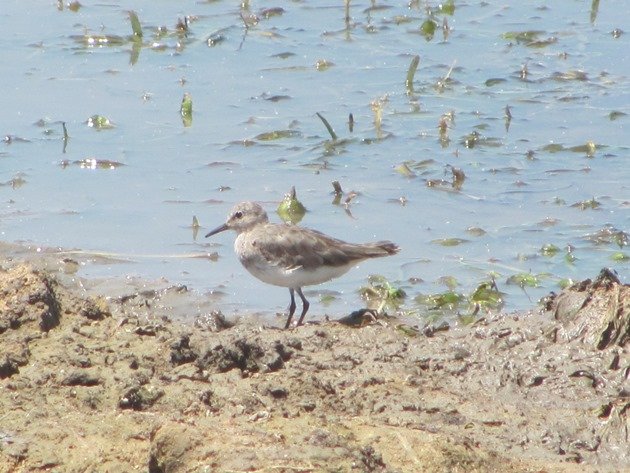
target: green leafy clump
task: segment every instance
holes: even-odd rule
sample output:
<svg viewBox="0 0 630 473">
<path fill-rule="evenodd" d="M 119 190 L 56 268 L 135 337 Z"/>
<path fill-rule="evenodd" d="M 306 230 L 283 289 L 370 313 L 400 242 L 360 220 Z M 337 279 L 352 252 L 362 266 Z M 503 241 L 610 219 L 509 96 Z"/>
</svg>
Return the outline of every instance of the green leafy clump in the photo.
<svg viewBox="0 0 630 473">
<path fill-rule="evenodd" d="M 425 306 L 430 310 L 433 317 L 458 315 L 460 322 L 465 323 L 470 323 L 477 319 L 477 315 L 480 309 L 490 310 L 491 309 L 500 309 L 504 303 L 504 294 L 500 292 L 496 284 L 494 275 L 490 275 L 490 280 L 483 281 L 471 292 L 467 294 L 456 291 L 454 286 L 456 283 L 455 278 L 451 277 L 439 278 L 442 282 L 446 283 L 449 289 L 443 292 L 430 294 L 420 294 L 413 299 L 417 304 Z"/>
<path fill-rule="evenodd" d="M 511 276 L 507 279 L 507 284 L 515 284 L 521 287 L 540 287 L 540 276 L 529 273 L 519 273 Z"/>
<path fill-rule="evenodd" d="M 470 297 L 470 302 L 477 304 L 483 307 L 498 308 L 503 305 L 503 295 L 498 289 L 495 282 L 491 281 L 492 282 L 482 282 L 475 290 Z"/>
<path fill-rule="evenodd" d="M 420 295 L 415 298 L 416 302 L 429 306 L 432 309 L 445 309 L 454 310 L 467 299 L 465 296 L 452 290 L 444 291 L 446 292 L 424 295 Z"/>
<path fill-rule="evenodd" d="M 572 208 L 578 208 L 581 210 L 590 210 L 588 209 L 594 210 L 598 209 L 601 205 L 601 203 L 594 198 L 591 199 L 578 202 L 577 202 L 571 205 Z"/>
<path fill-rule="evenodd" d="M 392 285 L 385 277 L 378 275 L 373 275 L 368 278 L 368 286 L 361 287 L 359 291 L 362 298 L 372 305 L 377 307 L 377 312 L 381 312 L 387 307 L 396 310 L 402 303 L 406 297 L 406 293 L 402 288 Z"/>
</svg>

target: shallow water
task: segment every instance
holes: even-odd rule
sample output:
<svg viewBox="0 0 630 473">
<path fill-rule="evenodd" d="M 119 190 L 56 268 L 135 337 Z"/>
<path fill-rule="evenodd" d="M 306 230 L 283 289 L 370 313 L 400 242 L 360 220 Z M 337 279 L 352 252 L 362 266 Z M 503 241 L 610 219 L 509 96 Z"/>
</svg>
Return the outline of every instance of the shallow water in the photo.
<svg viewBox="0 0 630 473">
<path fill-rule="evenodd" d="M 315 302 L 319 293 L 337 297 L 312 305 L 313 315 L 345 313 L 362 305 L 357 291 L 369 274 L 379 273 L 408 293 L 403 308 L 423 316 L 431 312 L 414 301 L 415 296 L 446 291 L 444 276 L 456 278 L 455 292 L 468 294 L 493 275 L 509 310 L 527 309 L 564 279 L 594 276 L 602 266 L 613 267 L 626 282 L 630 262 L 611 259 L 616 252 L 629 253 L 623 233 L 630 227 L 630 197 L 627 132 L 630 92 L 627 33 L 630 16 L 623 1 L 503 5 L 498 2 L 455 2 L 452 15 L 429 3 L 438 28 L 430 41 L 418 32 L 429 15 L 425 3 L 351 2 L 349 23 L 344 20 L 343 2 L 278 2 L 241 9 L 233 2 L 133 2 L 145 33 L 141 41 L 132 39 L 127 4 L 112 2 L 87 3 L 75 12 L 64 6 L 8 1 L 0 14 L 5 26 L 0 42 L 5 60 L 0 75 L 4 89 L 0 131 L 6 137 L 0 151 L 1 239 L 37 247 L 54 247 L 116 257 L 116 262 L 94 257 L 79 269 L 79 277 L 164 279 L 199 292 L 225 293 L 215 305 L 225 313 L 259 312 L 270 314 L 284 309 L 289 298 L 286 289 L 266 287 L 243 271 L 231 251 L 233 235 L 222 234 L 205 241 L 203 234 L 223 221 L 233 203 L 243 200 L 262 200 L 275 221 L 274 208 L 293 184 L 308 211 L 302 224 L 351 241 L 391 239 L 403 248 L 396 257 L 366 262 L 339 280 L 306 291 Z M 334 179 L 346 190 L 359 193 L 348 208 L 331 204 Z M 512 275 L 529 272 L 539 276 L 538 288 L 506 283 Z M 185 91 L 193 97 L 193 118 L 188 127 L 178 112 Z M 411 94 L 404 84 L 413 55 L 421 56 Z M 96 114 L 109 118 L 115 127 L 98 131 L 86 124 Z M 453 112 L 446 139 L 440 139 L 439 120 L 447 112 Z M 91 158 L 121 163 L 112 169 L 90 169 Z M 335 144 L 315 112 L 322 113 L 340 136 Z M 466 174 L 462 187 L 455 190 L 450 165 Z M 372 105 L 380 103 L 383 129 L 376 130 Z M 110 46 L 91 46 L 86 39 L 109 35 Z M 189 14 L 188 33 L 175 33 L 175 24 Z M 287 137 L 266 141 L 260 134 L 288 130 Z M 457 246 L 442 246 L 436 241 L 457 238 L 466 240 Z M 203 228 L 194 239 L 191 222 L 196 215 Z M 262 9 L 270 6 L 284 9 L 268 19 Z M 349 112 L 356 122 L 353 133 L 346 127 Z M 556 254 L 540 251 L 547 244 L 559 248 Z M 539 32 L 524 39 L 510 32 Z M 512 119 L 506 127 L 505 107 L 510 106 Z M 70 136 L 64 146 L 62 121 Z M 224 38 L 210 48 L 208 38 Z M 216 253 L 218 258 L 188 258 Z M 595 200 L 599 207 L 580 209 Z M 412 173 L 399 172 L 404 162 Z M 164 24 L 167 33 L 155 33 Z"/>
</svg>

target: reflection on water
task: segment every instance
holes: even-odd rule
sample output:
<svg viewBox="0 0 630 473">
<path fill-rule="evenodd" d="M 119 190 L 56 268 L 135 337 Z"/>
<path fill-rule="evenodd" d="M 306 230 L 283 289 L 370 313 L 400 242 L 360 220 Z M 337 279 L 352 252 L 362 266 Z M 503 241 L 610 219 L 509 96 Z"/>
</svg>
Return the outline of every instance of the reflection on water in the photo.
<svg viewBox="0 0 630 473">
<path fill-rule="evenodd" d="M 266 287 L 245 273 L 232 253 L 230 235 L 210 242 L 194 236 L 191 220 L 196 216 L 202 229 L 217 226 L 234 202 L 249 199 L 262 201 L 271 213 L 293 185 L 308 211 L 301 223 L 352 242 L 391 238 L 403 251 L 387 261 L 367 262 L 338 281 L 308 291 L 324 299 L 312 313 L 346 314 L 361 305 L 357 290 L 376 272 L 408 293 L 404 308 L 426 315 L 427 307 L 417 302 L 432 294 L 470 295 L 484 282 L 495 281 L 508 310 L 528 308 L 563 281 L 595 275 L 603 265 L 615 268 L 627 282 L 630 191 L 625 136 L 629 100 L 628 37 L 623 31 L 625 6 L 620 0 L 602 4 L 498 5 L 455 1 L 431 8 L 416 2 L 350 2 L 350 8 L 281 1 L 266 9 L 240 9 L 231 2 L 136 2 L 139 26 L 121 4 L 27 4 L 8 1 L 3 10 L 5 67 L 0 73 L 5 90 L 0 127 L 5 142 L 0 148 L 3 241 L 115 256 L 124 262 L 81 265 L 79 276 L 163 278 L 201 292 L 226 292 L 218 306 L 225 311 L 283 311 L 285 291 Z M 331 182 L 338 181 L 346 196 L 337 200 Z"/>
</svg>

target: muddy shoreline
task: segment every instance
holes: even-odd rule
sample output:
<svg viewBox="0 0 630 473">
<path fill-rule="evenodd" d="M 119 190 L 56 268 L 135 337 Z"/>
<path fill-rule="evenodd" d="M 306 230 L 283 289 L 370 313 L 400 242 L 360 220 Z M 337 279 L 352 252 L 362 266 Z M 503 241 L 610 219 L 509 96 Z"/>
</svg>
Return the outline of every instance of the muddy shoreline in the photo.
<svg viewBox="0 0 630 473">
<path fill-rule="evenodd" d="M 99 297 L 87 294 L 40 260 L 7 262 L 0 274 L 0 472 L 58 471 L 81 472 L 148 471 L 152 473 L 218 471 L 330 472 L 345 471 L 378 472 L 508 471 L 517 472 L 630 471 L 630 287 L 620 284 L 610 272 L 579 284 L 550 299 L 546 311 L 488 317 L 470 326 L 417 334 L 400 328 L 396 319 L 379 320 L 357 328 L 329 321 L 285 331 L 243 320 L 228 328 L 220 318 L 209 317 L 191 325 L 168 317 L 160 291 L 147 291 L 122 297 Z"/>
</svg>

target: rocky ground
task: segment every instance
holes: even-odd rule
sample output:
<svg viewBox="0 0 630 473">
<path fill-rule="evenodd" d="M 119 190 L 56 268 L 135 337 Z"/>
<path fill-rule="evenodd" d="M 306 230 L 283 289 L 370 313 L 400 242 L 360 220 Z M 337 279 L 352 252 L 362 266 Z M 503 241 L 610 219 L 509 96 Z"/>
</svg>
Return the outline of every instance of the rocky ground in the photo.
<svg viewBox="0 0 630 473">
<path fill-rule="evenodd" d="M 113 298 L 93 297 L 60 281 L 52 272 L 16 262 L 0 271 L 0 472 L 330 472 L 547 472 L 630 471 L 630 288 L 605 271 L 594 281 L 585 281 L 549 300 L 546 312 L 483 318 L 473 325 L 441 331 L 404 329 L 392 318 L 353 327 L 331 321 L 284 331 L 244 321 L 228 328 L 218 316 L 186 324 L 152 311 L 162 295 L 159 290 Z"/>
</svg>

